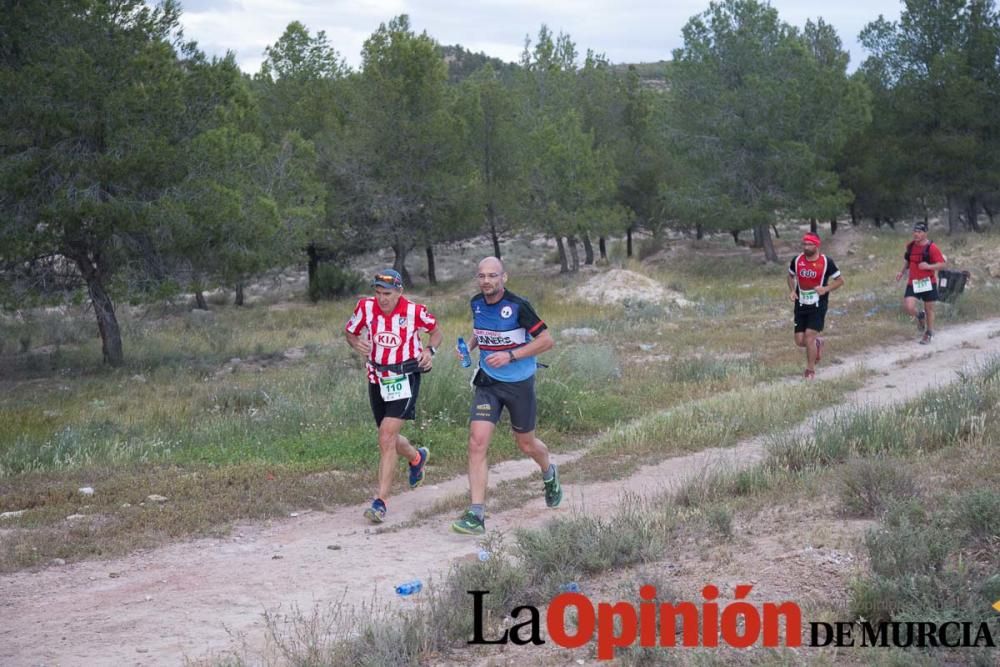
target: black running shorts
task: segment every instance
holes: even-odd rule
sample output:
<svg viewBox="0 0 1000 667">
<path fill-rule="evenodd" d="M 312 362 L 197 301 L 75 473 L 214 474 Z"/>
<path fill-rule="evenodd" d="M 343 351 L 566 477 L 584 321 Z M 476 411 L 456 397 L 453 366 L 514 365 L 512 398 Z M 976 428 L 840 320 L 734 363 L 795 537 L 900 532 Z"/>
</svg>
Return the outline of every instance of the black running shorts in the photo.
<svg viewBox="0 0 1000 667">
<path fill-rule="evenodd" d="M 825 303 L 815 307 L 802 307 L 796 306 L 794 312 L 794 329 L 795 333 L 800 333 L 804 332 L 808 329 L 820 332 L 824 329 L 825 317 L 827 310 L 827 306 Z"/>
<path fill-rule="evenodd" d="M 495 424 L 499 421 L 503 408 L 506 407 L 509 413 L 513 430 L 520 433 L 533 431 L 536 425 L 537 413 L 535 386 L 535 378 L 533 376 L 525 380 L 516 382 L 507 382 L 493 381 L 485 386 L 476 385 L 470 416 L 471 421 L 489 421 Z M 478 371 L 480 375 L 484 375 L 483 371 Z"/>
<path fill-rule="evenodd" d="M 413 373 L 408 375 L 411 392 L 411 398 L 387 402 L 383 400 L 378 384 L 369 383 L 369 397 L 372 413 L 377 425 L 380 426 L 383 418 L 388 417 L 406 420 L 414 420 L 416 403 L 419 392 L 421 373 Z"/>
<path fill-rule="evenodd" d="M 908 284 L 903 298 L 913 297 L 921 300 L 925 302 L 933 302 L 939 300 L 939 295 L 937 283 L 932 283 L 932 290 L 920 293 L 914 293 L 912 284 Z"/>
</svg>

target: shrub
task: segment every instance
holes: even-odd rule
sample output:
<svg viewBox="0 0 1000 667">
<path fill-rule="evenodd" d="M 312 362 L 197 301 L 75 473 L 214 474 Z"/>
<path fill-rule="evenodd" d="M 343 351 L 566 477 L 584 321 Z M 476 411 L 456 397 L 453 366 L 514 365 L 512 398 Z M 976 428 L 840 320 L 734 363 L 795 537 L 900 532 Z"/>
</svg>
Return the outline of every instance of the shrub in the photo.
<svg viewBox="0 0 1000 667">
<path fill-rule="evenodd" d="M 840 477 L 839 495 L 842 509 L 846 515 L 857 517 L 872 517 L 884 512 L 894 500 L 902 500 L 914 497 L 917 493 L 913 478 L 895 461 L 878 459 L 866 459 L 849 462 L 844 468 Z"/>
<path fill-rule="evenodd" d="M 352 270 L 343 268 L 333 264 L 325 263 L 319 264 L 309 285 L 308 292 L 309 298 L 314 302 L 321 300 L 327 300 L 358 293 L 364 285 L 364 279 L 360 274 Z"/>
<path fill-rule="evenodd" d="M 953 526 L 962 532 L 974 541 L 982 542 L 1000 535 L 1000 493 L 987 489 L 978 489 L 966 493 L 958 497 L 955 501 L 953 511 Z"/>
</svg>

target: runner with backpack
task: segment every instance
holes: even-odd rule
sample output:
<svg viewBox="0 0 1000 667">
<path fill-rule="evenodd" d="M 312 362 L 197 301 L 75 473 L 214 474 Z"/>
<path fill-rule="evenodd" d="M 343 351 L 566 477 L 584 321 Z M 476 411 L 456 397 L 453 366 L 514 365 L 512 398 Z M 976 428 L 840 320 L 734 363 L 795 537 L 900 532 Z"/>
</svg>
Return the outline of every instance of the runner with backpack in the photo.
<svg viewBox="0 0 1000 667">
<path fill-rule="evenodd" d="M 920 343 L 925 345 L 931 343 L 933 337 L 934 321 L 934 303 L 939 300 L 937 280 L 937 271 L 944 268 L 948 261 L 936 244 L 927 238 L 928 225 L 924 222 L 917 222 L 913 228 L 913 240 L 908 244 L 904 253 L 904 266 L 896 276 L 896 282 L 900 281 L 905 273 L 909 274 L 903 302 L 904 309 L 916 322 L 918 331 L 922 333 Z M 923 301 L 923 310 L 918 310 L 917 300 Z"/>
</svg>

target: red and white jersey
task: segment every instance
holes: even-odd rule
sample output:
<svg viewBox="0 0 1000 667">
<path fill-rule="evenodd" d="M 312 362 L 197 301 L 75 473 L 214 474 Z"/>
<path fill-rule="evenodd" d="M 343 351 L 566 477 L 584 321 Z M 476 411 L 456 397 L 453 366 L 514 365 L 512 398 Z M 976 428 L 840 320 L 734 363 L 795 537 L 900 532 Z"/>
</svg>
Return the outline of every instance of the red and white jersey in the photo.
<svg viewBox="0 0 1000 667">
<path fill-rule="evenodd" d="M 795 278 L 797 294 L 804 290 L 812 290 L 819 286 L 828 286 L 831 282 L 842 275 L 833 259 L 819 253 L 814 260 L 809 260 L 803 252 L 791 260 L 789 267 L 789 274 Z M 825 305 L 828 300 L 828 294 L 824 294 L 819 297 L 819 305 Z"/>
<path fill-rule="evenodd" d="M 423 348 L 418 333 L 434 331 L 437 324 L 436 318 L 427 309 L 424 305 L 411 302 L 404 297 L 400 298 L 394 310 L 388 314 L 383 313 L 375 297 L 366 297 L 359 300 L 351 318 L 345 327 L 346 332 L 359 337 L 365 329 L 372 345 L 369 361 L 382 365 L 393 365 L 419 358 Z M 368 378 L 371 383 L 377 383 L 377 377 L 390 375 L 390 371 L 376 371 L 369 363 L 368 368 Z"/>
</svg>

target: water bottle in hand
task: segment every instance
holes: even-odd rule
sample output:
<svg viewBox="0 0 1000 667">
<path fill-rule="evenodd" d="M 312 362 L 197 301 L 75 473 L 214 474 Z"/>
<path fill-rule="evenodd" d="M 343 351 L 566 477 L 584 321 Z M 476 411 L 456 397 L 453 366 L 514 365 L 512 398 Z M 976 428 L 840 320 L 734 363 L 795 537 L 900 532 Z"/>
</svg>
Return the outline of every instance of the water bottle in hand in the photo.
<svg viewBox="0 0 1000 667">
<path fill-rule="evenodd" d="M 401 596 L 406 596 L 420 592 L 422 589 L 422 582 L 418 579 L 414 579 L 400 584 L 395 587 L 395 592 Z"/>
<path fill-rule="evenodd" d="M 458 337 L 457 342 L 457 348 L 462 356 L 461 365 L 464 369 L 470 367 L 472 363 L 470 352 L 466 343 L 462 337 Z"/>
</svg>

